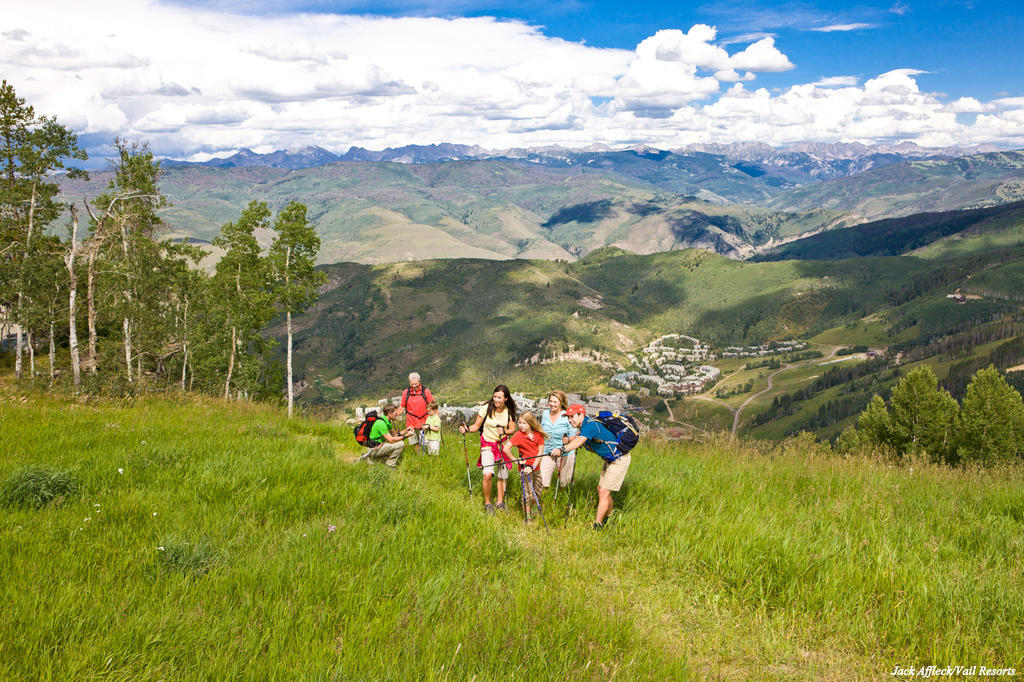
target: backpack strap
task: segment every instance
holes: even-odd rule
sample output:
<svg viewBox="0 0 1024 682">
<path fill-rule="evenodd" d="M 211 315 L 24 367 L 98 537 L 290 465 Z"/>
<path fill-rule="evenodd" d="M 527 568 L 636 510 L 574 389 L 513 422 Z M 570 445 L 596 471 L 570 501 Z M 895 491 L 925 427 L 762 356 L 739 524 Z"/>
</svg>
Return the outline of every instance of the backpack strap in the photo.
<svg viewBox="0 0 1024 682">
<path fill-rule="evenodd" d="M 585 447 L 593 452 L 607 461 L 616 461 L 621 455 L 618 454 L 619 440 L 611 440 L 596 438 L 591 438 Z M 611 459 L 608 459 L 596 452 L 593 448 L 589 447 L 590 441 L 594 441 L 610 447 L 611 453 Z M 611 432 L 600 420 L 588 417 L 583 420 L 595 422 L 605 429 L 606 431 Z"/>
</svg>

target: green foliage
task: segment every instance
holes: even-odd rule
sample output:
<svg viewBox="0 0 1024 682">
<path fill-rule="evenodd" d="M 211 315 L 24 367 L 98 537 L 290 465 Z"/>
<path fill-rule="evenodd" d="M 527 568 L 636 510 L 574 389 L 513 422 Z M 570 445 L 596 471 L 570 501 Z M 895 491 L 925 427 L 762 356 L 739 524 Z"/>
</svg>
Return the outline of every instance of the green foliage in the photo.
<svg viewBox="0 0 1024 682">
<path fill-rule="evenodd" d="M 306 207 L 298 202 L 291 202 L 278 215 L 273 227 L 276 236 L 268 251 L 267 259 L 273 288 L 281 309 L 288 312 L 297 313 L 305 309 L 316 300 L 316 288 L 326 282 L 326 274 L 314 269 L 320 247 L 320 240 L 315 229 L 306 219 Z"/>
<path fill-rule="evenodd" d="M 0 489 L 0 505 L 27 507 L 39 509 L 55 501 L 61 501 L 78 492 L 80 485 L 76 476 L 70 471 L 57 471 L 38 465 L 29 465 L 10 474 Z"/>
<path fill-rule="evenodd" d="M 860 437 L 860 443 L 875 447 L 887 446 L 895 447 L 892 422 L 884 401 L 880 396 L 875 395 L 865 410 L 858 419 L 856 431 Z"/>
<path fill-rule="evenodd" d="M 51 335 L 59 317 L 58 307 L 54 305 L 62 287 L 61 262 L 63 247 L 60 241 L 46 235 L 45 231 L 63 210 L 54 176 L 71 159 L 84 160 L 87 156 L 77 145 L 77 138 L 70 129 L 57 122 L 56 118 L 40 116 L 15 93 L 13 86 L 5 80 L 0 83 L 0 309 L 4 309 L 4 317 L 19 325 L 15 366 L 19 377 L 22 371 L 22 332 Z M 73 178 L 86 175 L 71 168 L 67 174 Z"/>
<path fill-rule="evenodd" d="M 935 461 L 946 461 L 951 454 L 954 420 L 957 413 L 957 403 L 947 391 L 939 388 L 934 372 L 925 364 L 909 371 L 894 389 L 889 407 L 889 443 L 898 453 L 926 453 Z"/>
<path fill-rule="evenodd" d="M 956 424 L 957 453 L 962 460 L 989 465 L 994 463 L 1024 456 L 1024 402 L 1019 392 L 1009 386 L 998 369 L 991 365 L 976 373 L 968 386 Z"/>
<path fill-rule="evenodd" d="M 909 371 L 894 389 L 888 408 L 880 396 L 876 395 L 858 418 L 856 427 L 844 430 L 836 443 L 842 452 L 851 452 L 864 448 L 889 450 L 898 455 L 925 453 L 934 461 L 946 462 L 963 461 L 989 465 L 1020 457 L 1024 449 L 1024 403 L 1019 392 L 1007 383 L 998 369 L 993 366 L 978 371 L 969 383 L 961 406 L 946 390 L 940 388 L 934 373 L 928 365 L 921 365 Z"/>
</svg>

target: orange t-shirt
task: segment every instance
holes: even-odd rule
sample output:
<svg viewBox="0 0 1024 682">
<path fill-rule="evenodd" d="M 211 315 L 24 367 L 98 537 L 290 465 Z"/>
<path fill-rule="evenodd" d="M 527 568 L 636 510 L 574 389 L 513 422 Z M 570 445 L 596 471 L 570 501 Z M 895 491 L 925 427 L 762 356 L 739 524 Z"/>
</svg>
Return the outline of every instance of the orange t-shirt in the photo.
<svg viewBox="0 0 1024 682">
<path fill-rule="evenodd" d="M 510 438 L 511 445 L 518 448 L 520 458 L 527 458 L 522 464 L 534 468 L 537 456 L 543 447 L 544 442 L 544 438 L 534 431 L 529 435 L 517 430 Z"/>
</svg>

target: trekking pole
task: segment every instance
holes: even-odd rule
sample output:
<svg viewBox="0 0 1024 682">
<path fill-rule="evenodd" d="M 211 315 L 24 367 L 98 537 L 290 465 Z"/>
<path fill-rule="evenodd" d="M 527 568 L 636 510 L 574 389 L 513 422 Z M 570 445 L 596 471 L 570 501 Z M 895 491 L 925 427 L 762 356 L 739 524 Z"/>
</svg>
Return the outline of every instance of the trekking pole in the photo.
<svg viewBox="0 0 1024 682">
<path fill-rule="evenodd" d="M 575 464 L 574 464 L 567 492 L 566 515 L 566 519 L 567 521 L 570 513 L 571 498 L 571 494 L 575 475 Z"/>
<path fill-rule="evenodd" d="M 529 522 L 529 515 L 528 511 L 529 507 L 529 501 L 526 486 L 526 479 L 521 468 L 520 467 L 519 473 L 522 491 L 521 501 L 523 506 L 524 516 L 524 523 Z"/>
<path fill-rule="evenodd" d="M 465 433 L 463 433 L 462 436 L 463 447 L 465 460 L 467 477 L 467 482 L 470 496 L 472 496 L 472 489 L 468 456 L 468 451 L 466 441 Z"/>
<path fill-rule="evenodd" d="M 560 458 L 556 458 L 555 461 L 555 467 L 554 474 L 555 478 L 554 482 L 555 488 L 554 502 L 557 502 L 558 490 L 560 486 L 560 473 L 561 465 Z"/>
<path fill-rule="evenodd" d="M 538 508 L 538 512 L 542 520 L 547 534 L 550 535 L 550 530 L 546 523 L 546 520 L 543 513 L 542 506 L 533 481 L 533 477 L 531 472 L 530 481 L 530 486 L 533 496 Z"/>
</svg>

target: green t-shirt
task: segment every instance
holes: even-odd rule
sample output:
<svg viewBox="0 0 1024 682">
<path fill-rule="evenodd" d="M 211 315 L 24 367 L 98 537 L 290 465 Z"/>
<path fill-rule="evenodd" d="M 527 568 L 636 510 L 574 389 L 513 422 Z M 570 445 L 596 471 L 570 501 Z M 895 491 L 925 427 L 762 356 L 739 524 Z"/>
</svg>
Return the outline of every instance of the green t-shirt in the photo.
<svg viewBox="0 0 1024 682">
<path fill-rule="evenodd" d="M 441 436 L 440 431 L 441 420 L 439 414 L 435 414 L 427 417 L 425 421 L 427 426 L 431 427 L 426 434 L 426 439 L 429 441 L 440 441 Z"/>
<path fill-rule="evenodd" d="M 370 439 L 381 443 L 387 442 L 383 434 L 390 432 L 391 425 L 388 419 L 381 414 L 374 422 L 371 428 Z"/>
</svg>

